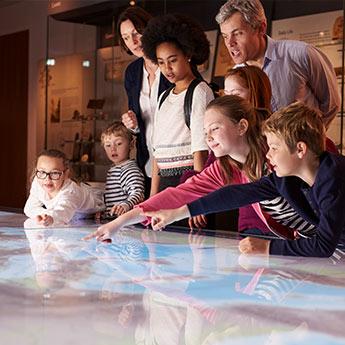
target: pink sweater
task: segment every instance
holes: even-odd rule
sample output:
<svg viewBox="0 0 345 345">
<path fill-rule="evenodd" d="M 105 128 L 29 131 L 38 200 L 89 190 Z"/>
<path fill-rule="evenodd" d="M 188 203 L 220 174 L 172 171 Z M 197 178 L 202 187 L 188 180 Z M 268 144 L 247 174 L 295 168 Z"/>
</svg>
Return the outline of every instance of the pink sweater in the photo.
<svg viewBox="0 0 345 345">
<path fill-rule="evenodd" d="M 153 211 L 163 209 L 178 208 L 212 192 L 226 185 L 226 183 L 218 160 L 217 160 L 197 175 L 191 177 L 181 184 L 176 187 L 170 187 L 157 194 L 138 205 L 144 212 L 149 211 Z M 250 228 L 256 228 L 261 229 L 264 233 L 268 233 L 270 231 L 267 225 L 266 221 L 261 212 L 260 206 L 257 203 L 240 209 L 239 224 L 239 231 Z M 248 183 L 247 177 L 238 169 L 231 167 L 233 177 L 232 184 Z M 146 220 L 145 225 L 150 223 L 149 219 Z"/>
</svg>

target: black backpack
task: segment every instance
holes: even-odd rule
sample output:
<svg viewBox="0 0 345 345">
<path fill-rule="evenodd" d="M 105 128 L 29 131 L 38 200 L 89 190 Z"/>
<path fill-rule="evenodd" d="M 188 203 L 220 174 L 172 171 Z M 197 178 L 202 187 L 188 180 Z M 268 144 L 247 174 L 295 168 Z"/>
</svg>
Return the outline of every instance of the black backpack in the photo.
<svg viewBox="0 0 345 345">
<path fill-rule="evenodd" d="M 184 111 L 185 123 L 189 130 L 190 128 L 190 121 L 192 106 L 193 94 L 194 90 L 198 84 L 205 80 L 203 80 L 199 78 L 195 78 L 190 84 L 187 89 L 187 91 L 184 100 Z M 171 91 L 175 86 L 176 85 L 174 85 L 169 88 L 163 93 L 158 106 L 159 110 L 162 104 L 168 96 Z M 208 84 L 212 90 L 216 98 L 217 97 L 219 96 L 215 93 L 219 91 L 219 87 L 217 91 L 217 85 L 213 83 L 209 84 Z"/>
</svg>

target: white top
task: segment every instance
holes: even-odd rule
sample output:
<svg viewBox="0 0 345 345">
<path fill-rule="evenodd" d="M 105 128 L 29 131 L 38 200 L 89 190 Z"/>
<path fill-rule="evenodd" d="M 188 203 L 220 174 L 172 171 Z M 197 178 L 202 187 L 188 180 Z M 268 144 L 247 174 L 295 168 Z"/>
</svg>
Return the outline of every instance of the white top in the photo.
<svg viewBox="0 0 345 345">
<path fill-rule="evenodd" d="M 89 214 L 104 209 L 104 207 L 102 195 L 95 190 L 83 183 L 79 185 L 70 179 L 66 180 L 58 193 L 54 198 L 50 199 L 44 189 L 39 184 L 36 177 L 35 177 L 32 183 L 29 197 L 26 202 L 24 209 L 25 215 L 31 218 L 33 218 L 38 215 L 45 214 L 50 215 L 53 219 L 54 223 L 61 223 L 68 224 L 77 213 Z"/>
<path fill-rule="evenodd" d="M 184 100 L 187 90 L 175 95 L 172 90 L 159 109 L 157 108 L 155 114 L 152 143 L 153 143 L 153 153 L 158 165 L 159 169 L 177 169 L 187 167 L 193 167 L 193 152 L 208 150 L 204 134 L 203 123 L 205 110 L 207 105 L 214 97 L 212 90 L 205 82 L 201 82 L 195 88 L 193 94 L 192 107 L 190 121 L 190 130 L 185 123 L 184 112 Z"/>
<path fill-rule="evenodd" d="M 155 73 L 155 79 L 150 89 L 149 82 L 149 75 L 144 66 L 143 68 L 143 75 L 142 84 L 139 101 L 142 118 L 145 124 L 146 132 L 145 134 L 146 138 L 146 142 L 148 149 L 149 154 L 149 158 L 145 166 L 145 171 L 147 176 L 150 177 L 152 176 L 152 159 L 153 155 L 152 148 L 152 138 L 153 120 L 157 104 L 159 88 L 160 74 L 160 70 L 158 67 Z"/>
</svg>

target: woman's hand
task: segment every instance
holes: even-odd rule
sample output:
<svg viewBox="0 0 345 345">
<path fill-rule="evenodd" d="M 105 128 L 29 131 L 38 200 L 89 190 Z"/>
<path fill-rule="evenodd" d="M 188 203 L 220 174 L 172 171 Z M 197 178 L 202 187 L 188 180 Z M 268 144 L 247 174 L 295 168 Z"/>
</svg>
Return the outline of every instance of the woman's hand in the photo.
<svg viewBox="0 0 345 345">
<path fill-rule="evenodd" d="M 136 115 L 132 110 L 128 110 L 126 113 L 122 114 L 122 123 L 129 129 L 134 131 L 135 130 L 138 128 L 138 124 L 137 120 Z"/>
<path fill-rule="evenodd" d="M 190 215 L 188 207 L 186 205 L 176 209 L 170 209 L 157 211 L 145 212 L 144 215 L 148 217 L 152 217 L 151 222 L 152 229 L 156 231 L 158 230 L 162 230 L 164 227 L 173 222 L 189 217 Z"/>
</svg>

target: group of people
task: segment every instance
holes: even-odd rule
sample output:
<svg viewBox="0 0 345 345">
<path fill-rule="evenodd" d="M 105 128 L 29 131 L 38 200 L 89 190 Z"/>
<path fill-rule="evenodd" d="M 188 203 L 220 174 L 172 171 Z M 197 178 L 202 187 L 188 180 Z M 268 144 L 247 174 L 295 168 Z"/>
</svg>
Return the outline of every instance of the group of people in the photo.
<svg viewBox="0 0 345 345">
<path fill-rule="evenodd" d="M 345 241 L 344 231 L 345 221 L 342 210 L 345 200 L 345 159 L 326 136 L 326 130 L 339 109 L 340 98 L 334 69 L 326 56 L 313 46 L 299 41 L 275 41 L 266 34 L 267 23 L 263 7 L 259 0 L 228 0 L 220 9 L 216 18 L 226 46 L 236 66 L 224 77 L 224 96 L 214 98 L 214 93 L 198 72 L 197 66 L 205 62 L 209 55 L 209 44 L 201 26 L 189 17 L 170 14 L 153 18 L 140 7 L 129 7 L 119 17 L 117 27 L 120 44 L 129 54 L 134 54 L 138 58 L 128 66 L 125 75 L 125 86 L 128 98 L 128 111 L 122 115 L 122 122 L 116 122 L 104 131 L 101 139 L 108 157 L 113 164 L 108 172 L 104 197 L 107 213 L 117 215 L 116 219 L 101 226 L 86 239 L 95 238 L 101 241 L 108 240 L 121 226 L 142 222 L 157 230 L 184 218 L 190 218 L 190 224 L 198 227 L 207 226 L 206 214 L 239 208 L 239 231 L 245 235 L 238 247 L 242 253 L 256 253 L 320 257 L 332 255 L 337 246 Z M 73 217 L 72 209 L 77 211 L 100 208 L 100 198 L 94 196 L 87 186 L 74 184 L 69 178 L 69 170 L 64 157 L 59 156 L 55 150 L 48 150 L 39 155 L 29 198 L 23 211 L 42 225 L 50 225 L 59 220 Z M 137 151 L 136 162 L 128 157 L 135 140 Z M 70 210 L 68 218 L 61 218 L 65 208 Z M 267 235 L 269 239 L 256 238 L 258 234 Z"/>
</svg>

